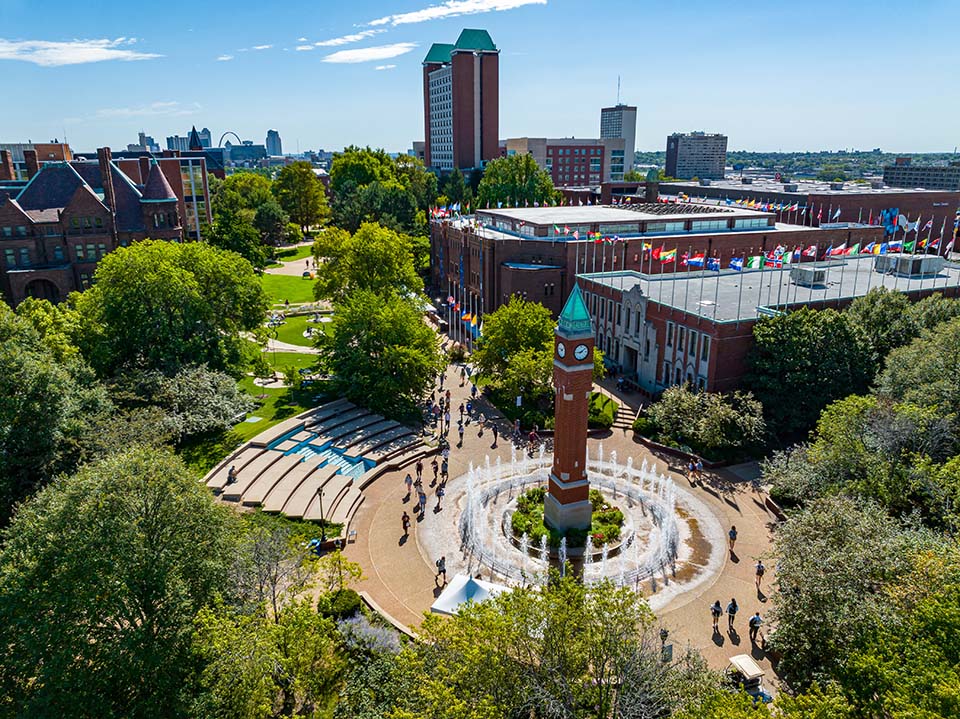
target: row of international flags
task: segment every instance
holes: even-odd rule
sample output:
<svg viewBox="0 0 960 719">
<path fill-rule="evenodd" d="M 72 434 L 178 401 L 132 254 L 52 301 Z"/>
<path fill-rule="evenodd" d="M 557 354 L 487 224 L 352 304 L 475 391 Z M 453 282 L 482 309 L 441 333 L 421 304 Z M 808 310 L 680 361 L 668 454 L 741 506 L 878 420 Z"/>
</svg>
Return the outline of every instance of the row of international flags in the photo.
<svg viewBox="0 0 960 719">
<path fill-rule="evenodd" d="M 785 265 L 801 261 L 803 257 L 827 259 L 851 256 L 882 255 L 897 253 L 912 253 L 920 249 L 927 253 L 934 251 L 940 255 L 940 238 L 927 239 L 909 241 L 897 240 L 886 242 L 871 242 L 861 248 L 860 242 L 848 247 L 846 243 L 837 246 L 829 245 L 821 256 L 818 245 L 811 245 L 805 248 L 798 246 L 791 250 L 780 245 L 766 254 L 733 256 L 728 260 L 728 269 L 739 271 L 745 269 L 781 268 Z M 721 259 L 717 257 L 707 257 L 702 253 L 684 252 L 679 258 L 679 265 L 691 268 L 699 268 L 719 272 L 721 268 Z M 642 244 L 644 253 L 648 253 L 651 261 L 658 260 L 662 266 L 678 262 L 678 248 L 666 249 L 666 246 L 654 247 L 646 242 Z M 944 254 L 953 251 L 955 242 L 951 239 L 944 248 Z"/>
<path fill-rule="evenodd" d="M 451 306 L 454 313 L 460 316 L 461 321 L 469 324 L 474 327 L 477 327 L 479 318 L 479 314 L 477 313 L 465 312 L 461 314 L 461 305 L 452 294 L 447 299 L 447 303 Z"/>
</svg>

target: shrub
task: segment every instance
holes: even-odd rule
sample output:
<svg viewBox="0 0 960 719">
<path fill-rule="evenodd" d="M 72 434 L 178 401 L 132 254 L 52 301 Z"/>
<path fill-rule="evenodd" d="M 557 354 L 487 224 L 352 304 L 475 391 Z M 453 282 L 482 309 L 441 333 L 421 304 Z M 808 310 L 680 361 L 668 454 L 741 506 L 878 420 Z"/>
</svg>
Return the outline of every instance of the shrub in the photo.
<svg viewBox="0 0 960 719">
<path fill-rule="evenodd" d="M 640 416 L 632 423 L 632 428 L 634 432 L 642 436 L 652 439 L 656 438 L 658 431 L 658 426 L 653 420 L 648 417 Z"/>
<path fill-rule="evenodd" d="M 447 354 L 449 363 L 454 364 L 461 363 L 466 360 L 466 350 L 464 346 L 458 342 L 452 345 Z"/>
<path fill-rule="evenodd" d="M 343 619 L 354 616 L 360 611 L 362 601 L 358 593 L 351 589 L 348 588 L 325 594 L 319 598 L 317 609 L 321 616 L 336 619 Z"/>
<path fill-rule="evenodd" d="M 591 397 L 588 421 L 588 426 L 592 428 L 609 429 L 613 425 L 619 406 L 616 401 L 600 393 L 594 392 Z"/>
</svg>

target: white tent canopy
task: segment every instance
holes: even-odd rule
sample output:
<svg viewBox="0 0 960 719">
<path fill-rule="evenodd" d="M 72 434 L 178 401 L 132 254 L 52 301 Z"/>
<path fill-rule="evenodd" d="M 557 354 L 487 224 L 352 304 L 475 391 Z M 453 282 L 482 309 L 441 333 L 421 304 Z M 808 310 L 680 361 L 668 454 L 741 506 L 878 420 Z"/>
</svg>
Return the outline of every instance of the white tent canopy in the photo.
<svg viewBox="0 0 960 719">
<path fill-rule="evenodd" d="M 509 591 L 509 587 L 484 581 L 462 574 L 456 574 L 447 585 L 431 607 L 432 612 L 449 615 L 456 614 L 460 606 L 468 602 L 479 602 L 505 591 Z"/>
</svg>

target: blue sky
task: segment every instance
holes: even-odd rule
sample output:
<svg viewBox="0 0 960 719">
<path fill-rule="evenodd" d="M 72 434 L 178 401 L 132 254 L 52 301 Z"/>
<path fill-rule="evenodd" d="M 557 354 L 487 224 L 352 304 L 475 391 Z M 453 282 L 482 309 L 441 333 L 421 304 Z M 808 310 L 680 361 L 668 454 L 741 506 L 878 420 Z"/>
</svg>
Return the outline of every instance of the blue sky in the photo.
<svg viewBox="0 0 960 719">
<path fill-rule="evenodd" d="M 730 149 L 789 150 L 881 147 L 890 151 L 952 151 L 960 142 L 960 44 L 956 38 L 960 7 L 956 0 L 904 2 L 841 0 L 799 3 L 612 0 L 409 0 L 184 2 L 180 0 L 125 2 L 54 0 L 0 0 L 0 143 L 66 137 L 77 150 L 133 143 L 140 128 L 158 139 L 188 130 L 191 124 L 263 143 L 267 128 L 279 129 L 285 149 L 337 149 L 354 142 L 402 152 L 423 135 L 421 62 L 431 42 L 454 42 L 462 27 L 487 28 L 501 51 L 500 136 L 597 136 L 600 106 L 614 103 L 619 73 L 622 100 L 638 106 L 637 149 L 662 149 L 670 131 L 701 129 L 727 133 Z"/>
</svg>

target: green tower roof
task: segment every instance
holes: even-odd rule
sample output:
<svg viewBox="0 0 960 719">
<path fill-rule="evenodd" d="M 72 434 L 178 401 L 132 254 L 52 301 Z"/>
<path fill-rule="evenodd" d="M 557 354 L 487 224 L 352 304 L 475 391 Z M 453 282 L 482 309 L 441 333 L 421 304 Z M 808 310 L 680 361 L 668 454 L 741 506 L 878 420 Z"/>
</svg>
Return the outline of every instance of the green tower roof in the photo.
<svg viewBox="0 0 960 719">
<path fill-rule="evenodd" d="M 589 312 L 578 285 L 575 285 L 559 316 L 558 327 L 560 331 L 570 334 L 592 333 L 592 326 Z"/>
<path fill-rule="evenodd" d="M 455 49 L 460 50 L 493 51 L 498 51 L 487 30 L 477 29 L 463 29 L 455 45 Z"/>
<path fill-rule="evenodd" d="M 427 55 L 422 62 L 425 64 L 441 64 L 450 62 L 450 54 L 455 45 L 442 43 L 433 43 L 430 48 Z"/>
</svg>

